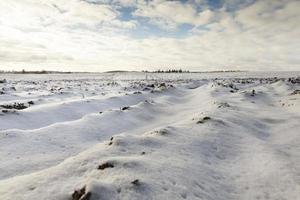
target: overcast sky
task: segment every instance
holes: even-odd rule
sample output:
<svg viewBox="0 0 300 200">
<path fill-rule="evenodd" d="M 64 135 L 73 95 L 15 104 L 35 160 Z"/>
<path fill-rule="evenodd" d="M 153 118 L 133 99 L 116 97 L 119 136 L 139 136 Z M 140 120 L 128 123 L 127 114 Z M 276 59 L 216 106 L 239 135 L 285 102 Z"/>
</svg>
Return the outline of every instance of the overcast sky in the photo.
<svg viewBox="0 0 300 200">
<path fill-rule="evenodd" d="M 199 71 L 222 70 L 300 70 L 300 0 L 188 0 L 184 1 L 144 0 L 19 0 L 0 0 L 0 70 L 39 70 L 82 71 L 133 70 L 151 70 L 173 68 L 180 68 Z"/>
</svg>

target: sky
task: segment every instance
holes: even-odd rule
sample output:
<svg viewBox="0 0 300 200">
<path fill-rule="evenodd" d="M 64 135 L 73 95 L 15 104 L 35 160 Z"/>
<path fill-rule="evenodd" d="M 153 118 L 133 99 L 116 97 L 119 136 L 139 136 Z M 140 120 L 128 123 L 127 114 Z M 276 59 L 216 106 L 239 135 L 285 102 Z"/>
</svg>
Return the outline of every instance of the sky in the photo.
<svg viewBox="0 0 300 200">
<path fill-rule="evenodd" d="M 177 1 L 155 0 L 30 0 L 0 0 L 0 70 L 44 70 L 67 71 L 90 71 L 133 70 L 182 69 L 196 71 L 233 70 L 292 71 L 300 71 L 300 0 L 187 0 Z"/>
</svg>

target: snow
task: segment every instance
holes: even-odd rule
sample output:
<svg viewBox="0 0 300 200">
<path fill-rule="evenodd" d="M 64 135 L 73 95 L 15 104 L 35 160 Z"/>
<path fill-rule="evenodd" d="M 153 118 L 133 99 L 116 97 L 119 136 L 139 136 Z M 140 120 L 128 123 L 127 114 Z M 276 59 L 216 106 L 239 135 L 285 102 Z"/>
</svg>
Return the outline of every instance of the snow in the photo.
<svg viewBox="0 0 300 200">
<path fill-rule="evenodd" d="M 269 73 L 259 72 L 246 73 L 170 74 L 133 73 L 46 75 L 1 75 L 0 80 L 7 79 L 6 83 L 0 83 L 0 88 L 5 93 L 0 95 L 0 105 L 11 105 L 15 103 L 24 103 L 28 108 L 20 110 L 1 108 L 8 111 L 0 114 L 0 200 L 77 199 L 214 199 L 300 199 L 300 94 L 293 91 L 300 90 L 300 84 L 287 79 L 291 77 L 300 77 L 300 72 Z"/>
</svg>

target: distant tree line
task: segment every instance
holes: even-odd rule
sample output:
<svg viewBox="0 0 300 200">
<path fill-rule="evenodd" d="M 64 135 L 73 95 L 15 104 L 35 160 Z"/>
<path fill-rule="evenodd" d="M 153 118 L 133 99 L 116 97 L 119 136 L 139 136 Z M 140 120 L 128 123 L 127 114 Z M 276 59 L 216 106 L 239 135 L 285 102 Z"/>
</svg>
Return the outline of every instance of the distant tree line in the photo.
<svg viewBox="0 0 300 200">
<path fill-rule="evenodd" d="M 142 72 L 149 73 L 220 73 L 241 72 L 246 72 L 248 71 L 240 70 L 223 70 L 207 71 L 193 71 L 178 69 L 180 70 L 175 69 L 161 70 L 160 69 L 155 71 L 142 70 Z"/>
<path fill-rule="evenodd" d="M 162 70 L 160 69 L 155 71 L 150 71 L 144 70 L 142 72 L 159 73 L 189 73 L 189 70 L 175 69 Z"/>
<path fill-rule="evenodd" d="M 0 70 L 0 74 L 7 74 L 5 73 L 12 74 L 51 74 L 58 73 L 67 74 L 72 72 L 68 72 L 52 71 L 48 71 L 44 70 L 38 71 L 27 71 L 24 69 L 20 71 L 11 70 L 13 71 L 8 71 Z"/>
</svg>

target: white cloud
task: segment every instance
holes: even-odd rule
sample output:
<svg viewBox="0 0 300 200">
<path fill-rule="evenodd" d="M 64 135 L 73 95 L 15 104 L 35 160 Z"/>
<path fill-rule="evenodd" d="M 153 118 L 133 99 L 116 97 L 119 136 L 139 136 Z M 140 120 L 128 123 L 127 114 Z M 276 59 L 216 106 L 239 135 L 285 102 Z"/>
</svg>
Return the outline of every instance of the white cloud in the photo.
<svg viewBox="0 0 300 200">
<path fill-rule="evenodd" d="M 201 25 L 208 23 L 212 20 L 214 16 L 213 12 L 209 10 L 205 10 L 199 13 L 193 4 L 188 3 L 184 4 L 178 1 L 167 1 L 155 0 L 145 4 L 137 4 L 137 9 L 133 14 L 137 16 L 149 18 L 151 23 L 158 25 L 162 28 L 167 29 L 176 29 L 179 25 L 187 23 L 187 24 L 191 24 L 196 26 Z"/>
<path fill-rule="evenodd" d="M 261 0 L 254 3 L 250 1 L 246 4 L 238 5 L 233 12 L 228 12 L 227 7 L 232 7 L 237 0 L 226 1 L 223 8 L 214 10 L 205 5 L 206 1 L 189 1 L 185 4 L 177 1 L 160 1 L 156 0 L 151 2 L 127 0 L 123 1 L 114 1 L 112 5 L 104 1 L 91 3 L 77 0 L 51 0 L 47 1 L 27 0 L 11 0 L 9 1 L 0 1 L 0 69 L 21 69 L 28 66 L 32 69 L 43 69 L 83 71 L 102 71 L 115 69 L 142 70 L 138 67 L 180 67 L 187 66 L 192 70 L 242 69 L 263 70 L 299 70 L 300 38 L 299 15 L 300 2 L 288 0 Z M 148 18 L 151 23 L 165 29 L 176 31 L 179 25 L 187 23 L 196 26 L 186 37 L 176 38 L 165 36 L 153 36 L 138 39 L 128 34 L 128 30 L 138 30 L 139 24 L 144 22 L 138 16 Z M 137 19 L 125 21 L 120 20 L 120 6 L 130 6 L 136 9 L 133 14 Z M 197 8 L 195 4 L 203 6 L 202 10 Z"/>
<path fill-rule="evenodd" d="M 54 26 L 56 28 L 60 28 L 68 26 L 73 26 L 77 24 L 81 24 L 89 27 L 93 27 L 104 22 L 108 27 L 110 22 L 121 27 L 128 27 L 132 28 L 135 22 L 126 22 L 122 25 L 123 21 L 117 19 L 120 13 L 110 5 L 104 4 L 98 4 L 88 3 L 87 1 L 71 0 L 51 0 L 47 1 L 25 0 L 12 0 L 8 1 L 0 1 L 0 13 L 1 11 L 0 20 L 1 24 L 17 28 L 41 28 L 50 26 Z"/>
</svg>

